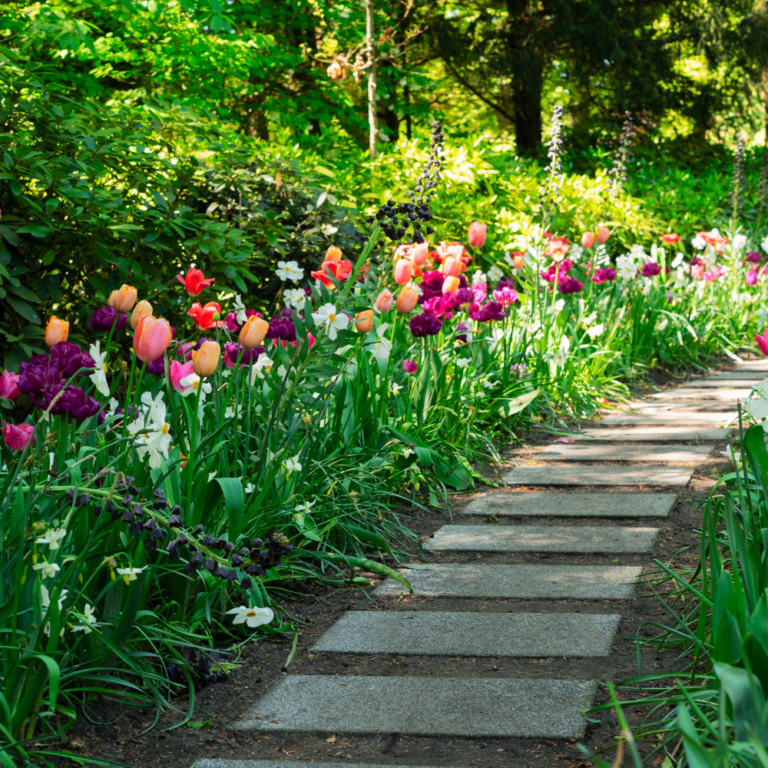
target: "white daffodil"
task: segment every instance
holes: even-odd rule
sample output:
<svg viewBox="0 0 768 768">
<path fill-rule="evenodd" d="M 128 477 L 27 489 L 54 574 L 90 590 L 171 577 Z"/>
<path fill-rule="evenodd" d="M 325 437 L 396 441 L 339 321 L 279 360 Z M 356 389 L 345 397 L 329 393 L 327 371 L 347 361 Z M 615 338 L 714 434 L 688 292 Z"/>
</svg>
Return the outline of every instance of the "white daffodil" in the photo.
<svg viewBox="0 0 768 768">
<path fill-rule="evenodd" d="M 768 253 L 768 235 L 766 236 L 765 236 L 761 242 L 761 246 L 762 250 L 766 253 Z"/>
<path fill-rule="evenodd" d="M 343 330 L 347 328 L 349 324 L 349 317 L 343 313 L 337 312 L 336 308 L 332 303 L 327 303 L 318 309 L 313 315 L 313 319 L 316 326 L 320 326 L 324 325 L 327 329 L 330 340 L 336 340 L 338 330 Z"/>
<path fill-rule="evenodd" d="M 35 539 L 37 544 L 47 545 L 51 551 L 59 549 L 59 541 L 67 535 L 66 529 L 60 528 L 53 529 L 50 529 L 40 538 Z"/>
<path fill-rule="evenodd" d="M 553 358 L 554 361 L 557 367 L 563 367 L 567 359 L 570 346 L 570 340 L 564 336 L 561 340 L 559 347 Z"/>
<path fill-rule="evenodd" d="M 278 261 L 276 273 L 278 278 L 284 281 L 291 280 L 295 282 L 301 280 L 304 276 L 304 270 L 300 267 L 296 261 L 290 261 L 286 262 L 282 261 Z"/>
<path fill-rule="evenodd" d="M 389 390 L 390 389 L 391 394 L 397 395 L 404 387 L 395 382 L 391 382 Z"/>
<path fill-rule="evenodd" d="M 710 269 L 714 267 L 716 263 L 718 254 L 713 248 L 707 246 L 707 248 L 701 257 L 702 261 L 705 263 L 706 267 Z"/>
<path fill-rule="evenodd" d="M 165 407 L 163 403 L 161 407 L 156 407 L 154 413 L 157 418 L 148 417 L 143 413 L 128 424 L 128 431 L 136 438 L 134 444 L 139 460 L 143 460 L 145 456 L 149 456 L 149 466 L 153 469 L 160 469 L 162 465 L 161 457 L 168 459 L 168 453 L 171 442 L 171 437 L 169 425 L 165 420 Z"/>
<path fill-rule="evenodd" d="M 136 580 L 139 574 L 146 570 L 147 566 L 140 568 L 135 568 L 131 567 L 127 568 L 117 568 L 118 575 L 122 576 L 124 581 L 126 585 L 131 582 Z"/>
<path fill-rule="evenodd" d="M 633 280 L 637 273 L 637 267 L 634 258 L 627 254 L 628 255 L 619 256 L 616 261 L 616 268 L 618 276 L 623 280 Z"/>
<path fill-rule="evenodd" d="M 283 296 L 286 306 L 294 308 L 299 311 L 303 310 L 306 300 L 306 294 L 303 289 L 299 288 L 287 289 L 283 291 Z"/>
<path fill-rule="evenodd" d="M 234 419 L 237 414 L 239 414 L 239 409 L 232 405 L 228 405 L 225 410 L 225 415 L 224 413 L 226 419 Z"/>
<path fill-rule="evenodd" d="M 297 504 L 294 509 L 293 516 L 294 520 L 300 525 L 303 525 L 304 521 L 304 515 L 310 512 L 314 502 L 302 502 L 304 503 Z"/>
<path fill-rule="evenodd" d="M 472 284 L 478 284 L 487 283 L 487 277 L 485 273 L 478 269 L 473 273 L 472 280 Z"/>
<path fill-rule="evenodd" d="M 255 487 L 252 483 L 247 483 L 245 486 L 244 491 L 246 494 L 250 494 L 254 491 Z"/>
<path fill-rule="evenodd" d="M 385 323 L 380 325 L 377 329 L 377 340 L 369 349 L 374 357 L 382 361 L 386 361 L 389 357 L 392 347 L 392 342 L 384 336 L 389 326 Z"/>
<path fill-rule="evenodd" d="M 242 298 L 239 293 L 235 298 L 233 305 L 233 310 L 235 314 L 237 322 L 242 325 L 247 322 L 247 318 L 246 311 Z"/>
<path fill-rule="evenodd" d="M 746 248 L 748 239 L 745 235 L 741 234 L 736 234 L 733 238 L 731 246 L 733 252 L 737 253 L 742 251 Z"/>
<path fill-rule="evenodd" d="M 98 341 L 91 345 L 88 352 L 95 362 L 94 371 L 89 377 L 99 392 L 106 397 L 110 395 L 110 388 L 106 378 L 108 367 L 105 361 L 107 353 L 101 353 L 100 348 L 100 342 Z"/>
<path fill-rule="evenodd" d="M 505 332 L 502 328 L 496 327 L 492 329 L 489 350 L 492 355 L 495 352 L 499 345 L 505 337 Z"/>
<path fill-rule="evenodd" d="M 583 254 L 584 250 L 581 245 L 576 244 L 572 244 L 568 251 L 568 257 L 573 263 L 577 263 L 580 259 Z"/>
<path fill-rule="evenodd" d="M 47 588 L 42 583 L 40 587 L 41 591 L 41 606 L 43 610 L 47 610 L 50 606 L 50 594 Z M 63 609 L 63 604 L 69 590 L 64 590 L 59 594 L 58 605 L 59 612 Z"/>
<path fill-rule="evenodd" d="M 151 393 L 147 391 L 142 394 L 141 403 L 147 408 L 149 420 L 155 423 L 162 423 L 166 421 L 166 406 L 163 400 L 163 392 L 161 389 L 153 400 Z"/>
<path fill-rule="evenodd" d="M 298 460 L 299 456 L 294 456 L 296 457 L 286 459 L 282 465 L 282 469 L 289 475 L 295 472 L 300 472 L 302 468 L 301 464 Z"/>
<path fill-rule="evenodd" d="M 594 324 L 597 318 L 597 312 L 593 312 L 587 316 L 582 319 L 582 324 L 585 328 L 590 326 Z"/>
<path fill-rule="evenodd" d="M 234 615 L 233 621 L 233 625 L 246 624 L 248 628 L 254 629 L 261 625 L 268 624 L 273 620 L 274 616 L 273 610 L 267 607 L 261 608 L 250 608 L 245 606 L 241 606 L 227 611 L 227 615 Z"/>
<path fill-rule="evenodd" d="M 268 356 L 261 354 L 258 358 L 255 364 L 251 367 L 250 378 L 251 387 L 255 382 L 256 378 L 263 379 L 265 371 L 267 375 L 271 374 L 273 362 Z"/>
<path fill-rule="evenodd" d="M 108 406 L 110 411 L 114 412 L 119 407 L 119 403 L 117 399 L 113 397 L 108 401 Z"/>
<path fill-rule="evenodd" d="M 706 247 L 707 243 L 701 236 L 697 234 L 693 239 L 692 237 L 691 243 L 694 248 L 698 250 L 702 250 Z"/>
<path fill-rule="evenodd" d="M 34 565 L 32 570 L 41 571 L 41 578 L 53 578 L 60 569 L 59 565 L 55 563 L 49 563 L 45 560 Z"/>
<path fill-rule="evenodd" d="M 503 271 L 494 265 L 488 271 L 487 275 L 490 282 L 496 283 L 502 279 L 504 275 Z"/>
<path fill-rule="evenodd" d="M 209 383 L 202 381 L 198 375 L 192 373 L 180 380 L 180 385 L 186 388 L 179 393 L 185 398 L 191 394 L 197 395 L 198 391 L 200 391 L 200 400 L 204 401 L 207 395 L 213 390 Z"/>
<path fill-rule="evenodd" d="M 590 339 L 594 339 L 601 335 L 605 329 L 604 324 L 599 324 L 588 328 L 586 332 Z"/>
<path fill-rule="evenodd" d="M 684 260 L 684 253 L 678 253 L 674 259 L 671 264 L 671 269 L 674 270 L 681 266 Z"/>
<path fill-rule="evenodd" d="M 658 320 L 655 326 L 655 330 L 658 332 L 665 330 L 668 325 L 668 317 L 664 316 Z"/>
<path fill-rule="evenodd" d="M 85 634 L 89 634 L 96 624 L 95 611 L 91 605 L 86 604 L 83 612 L 80 617 L 82 623 L 74 626 L 73 628 L 73 632 L 77 632 L 81 631 Z"/>
<path fill-rule="evenodd" d="M 325 223 L 327 224 L 322 224 L 320 228 L 322 233 L 327 237 L 329 237 L 334 234 L 338 232 L 338 227 Z"/>
<path fill-rule="evenodd" d="M 283 379 L 287 376 L 288 372 L 284 365 L 281 364 L 278 368 L 277 370 L 277 374 L 279 378 Z"/>
<path fill-rule="evenodd" d="M 641 289 L 641 293 L 646 296 L 650 294 L 653 285 L 653 281 L 649 278 L 643 278 L 643 281 Z"/>
<path fill-rule="evenodd" d="M 457 358 L 454 362 L 457 367 L 463 369 L 469 366 L 470 362 L 471 362 L 469 358 L 465 358 Z"/>
</svg>

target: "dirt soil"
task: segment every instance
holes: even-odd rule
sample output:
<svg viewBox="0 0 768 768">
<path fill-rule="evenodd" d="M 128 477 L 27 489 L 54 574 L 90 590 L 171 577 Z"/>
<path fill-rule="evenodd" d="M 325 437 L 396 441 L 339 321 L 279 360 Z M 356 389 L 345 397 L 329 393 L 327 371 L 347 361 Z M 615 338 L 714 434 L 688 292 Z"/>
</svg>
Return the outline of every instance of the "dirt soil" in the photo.
<svg viewBox="0 0 768 768">
<path fill-rule="evenodd" d="M 679 668 L 675 653 L 642 652 L 638 669 L 635 636 L 656 634 L 647 624 L 665 620 L 665 610 L 646 585 L 639 586 L 629 600 L 553 600 L 439 599 L 402 596 L 374 597 L 369 593 L 380 583 L 372 574 L 362 574 L 371 577 L 372 589 L 340 588 L 289 601 L 279 600 L 290 614 L 307 623 L 300 633 L 297 651 L 287 671 L 283 668 L 290 651 L 290 641 L 257 643 L 245 647 L 239 667 L 228 681 L 197 691 L 195 720 L 210 721 L 210 726 L 162 731 L 181 721 L 187 705 L 183 698 L 173 702 L 179 712 L 163 715 L 155 729 L 141 736 L 154 717 L 148 711 L 104 711 L 102 717 L 116 721 L 109 726 L 92 724 L 82 716 L 68 742 L 57 746 L 78 754 L 118 761 L 132 767 L 188 768 L 199 758 L 324 761 L 425 766 L 486 766 L 490 768 L 567 767 L 593 765 L 579 751 L 575 740 L 416 737 L 391 734 L 364 736 L 333 733 L 267 735 L 229 730 L 229 726 L 244 716 L 255 701 L 286 674 L 360 675 L 593 679 L 619 681 L 641 674 Z M 482 658 L 314 653 L 309 648 L 346 610 L 440 610 L 461 611 L 618 613 L 623 617 L 609 658 Z M 696 469 L 696 473 L 667 519 L 567 519 L 566 525 L 611 525 L 658 526 L 660 530 L 654 549 L 647 554 L 610 556 L 587 555 L 476 553 L 429 553 L 430 563 L 517 563 L 643 565 L 646 574 L 657 569 L 654 559 L 683 568 L 695 566 L 701 513 L 697 508 L 728 466 L 723 442 Z M 607 723 L 606 713 L 595 713 L 582 742 L 589 751 L 609 750 L 603 757 L 612 759 L 616 729 Z M 412 520 L 412 528 L 424 540 L 452 518 L 457 523 L 461 508 L 476 494 L 455 496 L 450 514 L 432 513 Z M 483 471 L 495 483 L 526 451 L 509 451 L 504 462 Z M 502 524 L 559 525 L 560 518 L 503 518 Z M 568 493 L 596 491 L 608 493 L 637 488 L 569 488 Z M 528 446 L 553 442 L 551 436 L 532 435 Z M 659 742 L 639 742 L 640 753 L 648 756 Z M 630 725 L 637 724 L 645 710 L 627 710 Z M 462 524 L 488 525 L 484 517 L 460 518 Z M 678 386 L 682 381 L 660 376 L 657 385 Z M 601 685 L 595 705 L 608 701 L 606 688 Z M 524 493 L 542 488 L 503 489 L 505 493 Z M 663 756 L 655 755 L 648 764 L 661 765 Z M 502 492 L 500 487 L 479 492 Z"/>
</svg>

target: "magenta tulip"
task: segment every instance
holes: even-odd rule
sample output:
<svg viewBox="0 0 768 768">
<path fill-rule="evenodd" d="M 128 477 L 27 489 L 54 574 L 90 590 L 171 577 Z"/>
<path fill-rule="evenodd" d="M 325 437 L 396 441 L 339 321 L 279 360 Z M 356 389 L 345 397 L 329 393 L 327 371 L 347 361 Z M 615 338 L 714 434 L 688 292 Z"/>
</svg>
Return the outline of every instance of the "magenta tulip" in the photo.
<svg viewBox="0 0 768 768">
<path fill-rule="evenodd" d="M 18 396 L 19 392 L 17 384 L 19 379 L 19 375 L 6 370 L 0 376 L 0 398 L 6 400 L 13 400 Z"/>
<path fill-rule="evenodd" d="M 755 338 L 760 349 L 762 353 L 766 356 L 768 356 L 768 329 L 764 329 L 762 335 L 756 333 Z"/>
<path fill-rule="evenodd" d="M 13 451 L 20 451 L 24 449 L 32 438 L 33 443 L 37 438 L 33 436 L 34 430 L 34 425 L 27 423 L 23 423 L 18 425 L 14 425 L 6 421 L 3 425 L 3 438 L 8 448 Z"/>
<path fill-rule="evenodd" d="M 193 373 L 193 363 L 192 361 L 182 364 L 176 361 L 172 361 L 170 365 L 170 380 L 171 384 L 176 391 L 182 393 L 186 391 L 188 387 L 182 385 L 180 381 Z"/>
<path fill-rule="evenodd" d="M 413 360 L 406 360 L 403 364 L 404 371 L 409 374 L 413 374 L 417 372 L 418 368 L 418 363 Z"/>
</svg>

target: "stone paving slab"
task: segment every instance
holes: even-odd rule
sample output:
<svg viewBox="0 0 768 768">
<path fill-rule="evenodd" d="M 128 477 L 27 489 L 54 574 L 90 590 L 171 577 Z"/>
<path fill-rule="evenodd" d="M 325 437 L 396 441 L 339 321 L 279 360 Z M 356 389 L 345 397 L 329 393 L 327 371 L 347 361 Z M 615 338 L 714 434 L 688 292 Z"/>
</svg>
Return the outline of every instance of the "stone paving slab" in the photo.
<svg viewBox="0 0 768 768">
<path fill-rule="evenodd" d="M 433 536 L 424 542 L 424 548 L 429 550 L 462 551 L 577 553 L 640 553 L 649 551 L 653 545 L 659 529 L 634 527 L 552 526 L 454 525 L 443 525 Z"/>
<path fill-rule="evenodd" d="M 377 764 L 367 763 L 361 764 L 349 762 L 340 763 L 306 761 L 300 760 L 295 761 L 289 760 L 242 760 L 208 759 L 204 758 L 194 763 L 193 768 L 306 768 L 310 765 L 314 768 L 428 768 L 424 766 L 410 766 L 396 765 L 391 763 L 385 764 Z"/>
<path fill-rule="evenodd" d="M 656 426 L 701 426 L 705 425 L 720 426 L 725 426 L 737 417 L 737 411 L 718 413 L 674 411 L 664 411 L 655 413 L 626 413 L 618 412 L 604 418 L 601 423 L 609 426 L 624 425 L 649 427 Z"/>
<path fill-rule="evenodd" d="M 558 493 L 536 492 L 532 493 L 485 493 L 474 499 L 470 503 L 460 510 L 461 514 L 486 516 L 491 514 L 505 516 L 606 517 L 666 517 L 676 504 L 677 495 L 666 493 Z"/>
<path fill-rule="evenodd" d="M 412 585 L 414 597 L 527 599 L 627 599 L 633 595 L 635 583 L 642 573 L 642 566 L 527 565 L 459 564 L 432 564 L 425 566 L 419 564 L 415 567 L 398 569 Z M 388 579 L 374 591 L 374 595 L 407 594 L 408 590 L 394 579 Z"/>
<path fill-rule="evenodd" d="M 682 387 L 676 389 L 655 393 L 649 396 L 654 401 L 681 400 L 705 400 L 727 401 L 733 403 L 750 395 L 752 388 L 720 388 L 692 387 L 686 388 Z"/>
<path fill-rule="evenodd" d="M 730 383 L 735 380 L 742 380 L 757 383 L 761 381 L 768 375 L 768 371 L 760 371 L 740 369 L 736 370 L 712 374 L 701 379 L 696 379 L 690 380 L 689 384 L 699 384 L 700 381 L 717 381 L 726 383 L 731 386 L 734 386 Z"/>
<path fill-rule="evenodd" d="M 517 466 L 501 479 L 508 485 L 584 486 L 613 486 L 617 485 L 628 486 L 632 485 L 653 486 L 686 486 L 691 478 L 694 470 L 687 468 L 650 467 L 636 466 L 627 467 L 595 464 L 583 464 L 575 466 Z"/>
<path fill-rule="evenodd" d="M 581 738 L 587 724 L 579 712 L 591 706 L 597 687 L 596 681 L 536 679 L 481 679 L 369 676 L 329 676 L 289 675 L 259 700 L 248 717 L 232 726 L 238 730 L 287 732 L 378 733 L 427 736 Z"/>
<path fill-rule="evenodd" d="M 715 379 L 707 378 L 691 380 L 687 385 L 688 386 L 702 389 L 707 388 L 725 389 L 728 388 L 734 389 L 741 388 L 751 389 L 762 381 L 762 379 L 754 379 L 741 377 L 736 379 Z"/>
<path fill-rule="evenodd" d="M 683 464 L 699 462 L 708 456 L 712 450 L 712 446 L 675 444 L 660 446 L 617 445 L 553 444 L 536 453 L 535 460 L 574 461 L 616 461 L 661 462 L 669 464 Z"/>
<path fill-rule="evenodd" d="M 725 412 L 733 410 L 736 406 L 736 399 L 732 398 L 724 401 L 717 400 L 671 401 L 647 400 L 630 402 L 626 407 L 626 412 L 645 414 L 652 414 L 672 412 L 678 414 L 685 414 L 707 412 Z"/>
<path fill-rule="evenodd" d="M 587 441 L 592 442 L 596 440 L 615 442 L 668 442 L 681 441 L 710 442 L 726 440 L 733 434 L 731 429 L 714 427 L 657 426 L 653 427 L 632 426 L 624 428 L 594 428 L 584 429 L 581 433 L 572 435 L 576 441 Z"/>
<path fill-rule="evenodd" d="M 735 370 L 738 371 L 759 371 L 768 374 L 768 359 L 761 359 L 757 360 L 752 360 L 739 364 Z"/>
<path fill-rule="evenodd" d="M 312 647 L 312 651 L 325 652 L 371 654 L 398 654 L 479 657 L 596 657 L 609 655 L 620 619 L 617 614 L 543 613 L 494 613 L 433 611 L 347 611 Z"/>
</svg>

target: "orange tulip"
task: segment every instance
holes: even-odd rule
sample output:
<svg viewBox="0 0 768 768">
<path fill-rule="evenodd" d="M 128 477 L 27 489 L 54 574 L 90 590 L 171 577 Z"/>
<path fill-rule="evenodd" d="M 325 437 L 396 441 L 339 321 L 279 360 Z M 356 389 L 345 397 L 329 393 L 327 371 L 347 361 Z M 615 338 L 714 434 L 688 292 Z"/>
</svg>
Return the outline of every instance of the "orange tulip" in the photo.
<svg viewBox="0 0 768 768">
<path fill-rule="evenodd" d="M 191 352 L 194 373 L 203 378 L 211 376 L 216 370 L 218 366 L 221 351 L 220 346 L 217 342 L 211 341 L 206 341 L 201 346 L 199 350 L 195 350 Z"/>
<path fill-rule="evenodd" d="M 406 286 L 401 289 L 396 302 L 396 308 L 400 313 L 405 314 L 410 313 L 414 309 L 418 302 L 419 295 L 417 291 L 409 286 Z"/>
<path fill-rule="evenodd" d="M 413 246 L 411 257 L 415 265 L 422 266 L 425 264 L 429 250 L 429 245 L 425 242 Z"/>
<path fill-rule="evenodd" d="M 153 362 L 161 357 L 172 341 L 172 333 L 170 325 L 166 319 L 148 316 L 141 318 L 134 332 L 133 347 L 137 357 L 145 363 Z"/>
<path fill-rule="evenodd" d="M 410 282 L 413 274 L 413 263 L 408 259 L 401 259 L 396 263 L 394 273 L 395 282 L 399 285 L 403 286 Z"/>
<path fill-rule="evenodd" d="M 357 314 L 355 326 L 358 332 L 363 333 L 368 333 L 373 328 L 373 310 L 366 310 Z"/>
<path fill-rule="evenodd" d="M 610 235 L 610 230 L 606 227 L 601 225 L 596 228 L 596 239 L 599 244 L 604 244 L 608 240 Z"/>
<path fill-rule="evenodd" d="M 241 329 L 239 335 L 239 342 L 246 348 L 253 349 L 261 345 L 269 328 L 269 323 L 262 319 L 252 316 L 247 319 L 245 324 Z"/>
<path fill-rule="evenodd" d="M 445 278 L 442 288 L 442 293 L 451 293 L 455 294 L 458 290 L 460 285 L 459 277 L 449 276 Z"/>
<path fill-rule="evenodd" d="M 446 257 L 441 265 L 440 270 L 445 276 L 458 277 L 461 270 L 461 261 L 452 257 Z"/>
<path fill-rule="evenodd" d="M 326 252 L 324 260 L 326 262 L 339 262 L 342 258 L 342 253 L 341 249 L 336 246 L 331 245 L 333 246 L 329 246 Z"/>
<path fill-rule="evenodd" d="M 595 235 L 592 231 L 588 231 L 583 233 L 581 239 L 581 243 L 582 247 L 588 249 L 593 247 L 595 240 Z"/>
<path fill-rule="evenodd" d="M 118 289 L 111 292 L 107 303 L 122 313 L 128 313 L 132 310 L 137 299 L 137 289 L 131 286 L 124 284 Z"/>
<path fill-rule="evenodd" d="M 139 301 L 134 308 L 131 317 L 131 327 L 135 330 L 140 320 L 144 317 L 151 317 L 153 313 L 152 305 L 147 300 Z"/>
<path fill-rule="evenodd" d="M 45 342 L 50 348 L 59 342 L 68 340 L 69 322 L 59 319 L 53 314 L 48 321 L 45 332 Z"/>
<path fill-rule="evenodd" d="M 394 301 L 393 293 L 388 289 L 384 289 L 379 294 L 375 302 L 375 308 L 380 312 L 386 312 L 390 310 Z"/>
</svg>

